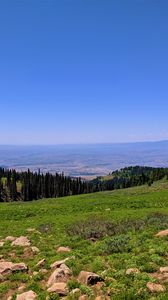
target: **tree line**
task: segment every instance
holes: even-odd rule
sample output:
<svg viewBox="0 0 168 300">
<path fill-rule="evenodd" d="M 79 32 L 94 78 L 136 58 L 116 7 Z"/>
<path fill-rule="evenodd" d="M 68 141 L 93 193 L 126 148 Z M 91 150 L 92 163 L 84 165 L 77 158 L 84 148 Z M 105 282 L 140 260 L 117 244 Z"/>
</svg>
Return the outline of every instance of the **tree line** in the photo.
<svg viewBox="0 0 168 300">
<path fill-rule="evenodd" d="M 168 181 L 168 168 L 157 168 L 136 166 L 134 167 L 129 167 L 118 170 L 111 173 L 107 177 L 98 177 L 90 181 L 86 181 L 79 178 L 72 178 L 63 174 L 50 174 L 52 173 L 41 174 L 39 169 L 39 172 L 31 172 L 30 170 L 23 172 L 17 172 L 15 169 L 11 170 L 0 168 L 0 202 L 25 201 L 30 201 L 45 198 L 54 198 L 66 196 L 82 194 L 101 191 L 110 190 L 120 189 L 125 188 L 147 184 L 150 186 L 153 182 L 161 179 L 166 177 Z"/>
<path fill-rule="evenodd" d="M 154 181 L 162 180 L 165 176 L 168 180 L 168 168 L 157 168 L 142 166 L 130 166 L 113 172 L 108 175 L 106 180 L 106 178 L 105 177 L 102 181 L 102 177 L 96 177 L 98 178 L 92 180 L 92 184 L 93 184 L 95 190 L 101 191 L 110 190 L 121 189 L 126 188 L 143 185 L 145 184 L 152 185 Z"/>
<path fill-rule="evenodd" d="M 43 198 L 54 198 L 66 196 L 79 194 L 88 193 L 92 191 L 91 184 L 88 182 L 81 180 L 81 178 L 72 178 L 64 175 L 63 173 L 61 174 L 56 173 L 55 175 L 49 173 L 43 174 L 39 172 L 31 172 L 30 170 L 23 172 L 18 172 L 15 170 L 11 170 L 0 168 L 0 201 L 2 202 L 19 201 L 17 200 L 28 201 L 35 200 Z"/>
</svg>

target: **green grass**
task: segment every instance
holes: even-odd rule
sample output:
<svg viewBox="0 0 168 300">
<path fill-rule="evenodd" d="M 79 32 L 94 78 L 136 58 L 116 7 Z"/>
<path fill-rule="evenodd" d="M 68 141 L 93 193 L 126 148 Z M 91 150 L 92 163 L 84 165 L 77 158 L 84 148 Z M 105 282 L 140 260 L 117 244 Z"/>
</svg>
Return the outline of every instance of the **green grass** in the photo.
<svg viewBox="0 0 168 300">
<path fill-rule="evenodd" d="M 16 273 L 7 277 L 5 282 L 2 283 L 0 289 L 0 299 L 6 299 L 7 291 L 12 290 L 16 293 L 18 288 L 21 283 L 25 283 L 27 290 L 32 288 L 38 295 L 38 299 L 45 299 L 47 294 L 43 284 L 48 278 L 51 272 L 49 267 L 51 263 L 58 259 L 64 258 L 68 254 L 57 254 L 56 249 L 59 246 L 67 246 L 71 247 L 72 251 L 69 255 L 74 255 L 76 259 L 68 260 L 67 265 L 73 270 L 73 277 L 68 284 L 70 288 L 79 286 L 82 292 L 86 292 L 91 299 L 95 299 L 95 291 L 88 287 L 79 285 L 76 278 L 81 270 L 86 270 L 96 272 L 104 277 L 105 283 L 103 290 L 104 294 L 110 293 L 110 299 L 168 299 L 168 291 L 160 295 L 152 295 L 146 291 L 146 283 L 154 280 L 149 273 L 157 271 L 159 267 L 168 265 L 168 238 L 156 238 L 154 235 L 160 230 L 168 228 L 168 182 L 162 181 L 153 184 L 151 187 L 145 186 L 114 191 L 102 192 L 91 194 L 52 199 L 42 200 L 24 203 L 0 203 L 0 231 L 1 239 L 9 235 L 19 236 L 22 235 L 27 235 L 30 239 L 33 246 L 37 246 L 40 250 L 38 254 L 25 255 L 23 249 L 17 248 L 12 248 L 9 242 L 5 243 L 4 247 L 0 249 L 0 254 L 4 255 L 4 259 L 16 262 L 25 262 L 29 268 L 29 274 Z M 35 264 L 42 258 L 47 259 L 44 268 L 48 269 L 48 274 L 40 274 L 32 276 L 33 271 L 39 271 Z M 126 276 L 125 271 L 129 268 L 135 267 L 142 271 L 137 275 Z M 27 231 L 31 226 L 40 232 L 28 233 Z M 93 243 L 89 238 L 94 233 L 97 239 Z M 69 296 L 69 299 L 76 299 L 75 297 Z M 53 295 L 50 299 L 55 299 Z M 100 237 L 97 232 L 101 233 Z"/>
</svg>

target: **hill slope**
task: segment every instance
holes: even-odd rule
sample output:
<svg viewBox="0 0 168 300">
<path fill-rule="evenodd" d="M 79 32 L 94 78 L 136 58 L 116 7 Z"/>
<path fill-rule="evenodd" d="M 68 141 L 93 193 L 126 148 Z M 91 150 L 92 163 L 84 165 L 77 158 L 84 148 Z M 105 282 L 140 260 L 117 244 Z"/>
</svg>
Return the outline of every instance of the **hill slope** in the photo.
<svg viewBox="0 0 168 300">
<path fill-rule="evenodd" d="M 0 253 L 5 261 L 24 262 L 29 268 L 28 274 L 20 272 L 5 276 L 0 288 L 0 299 L 6 299 L 10 295 L 19 294 L 18 287 L 24 285 L 25 290 L 32 290 L 37 293 L 39 299 L 46 299 L 48 294 L 46 284 L 51 273 L 50 264 L 62 258 L 76 256 L 66 262 L 73 274 L 67 283 L 69 290 L 68 299 L 77 299 L 77 296 L 69 295 L 72 289 L 79 287 L 82 294 L 87 294 L 90 299 L 94 299 L 98 294 L 109 295 L 110 299 L 168 299 L 168 290 L 160 294 L 151 295 L 146 287 L 147 282 L 160 282 L 166 290 L 166 284 L 163 279 L 158 280 L 153 277 L 160 267 L 168 266 L 167 249 L 167 237 L 159 238 L 154 236 L 158 231 L 168 228 L 168 181 L 155 182 L 151 187 L 144 186 L 115 191 L 104 192 L 53 199 L 19 203 L 0 203 L 0 224 L 1 240 L 10 235 L 17 237 L 23 235 L 28 237 L 32 245 L 27 247 L 12 247 L 8 240 L 0 249 Z M 77 277 L 81 270 L 92 271 L 102 276 L 105 281 L 99 290 L 98 286 L 88 286 L 78 283 Z M 57 253 L 56 249 L 60 246 L 68 246 L 72 250 L 68 253 Z M 126 270 L 130 268 L 137 268 L 139 273 L 126 276 Z M 37 262 L 44 258 L 45 260 L 43 267 L 36 266 Z M 41 251 L 37 253 L 32 252 L 31 246 L 36 246 Z M 50 295 L 48 299 L 59 299 L 58 295 Z M 27 231 L 28 228 L 35 228 L 35 231 Z M 45 274 L 42 269 L 46 269 Z"/>
</svg>

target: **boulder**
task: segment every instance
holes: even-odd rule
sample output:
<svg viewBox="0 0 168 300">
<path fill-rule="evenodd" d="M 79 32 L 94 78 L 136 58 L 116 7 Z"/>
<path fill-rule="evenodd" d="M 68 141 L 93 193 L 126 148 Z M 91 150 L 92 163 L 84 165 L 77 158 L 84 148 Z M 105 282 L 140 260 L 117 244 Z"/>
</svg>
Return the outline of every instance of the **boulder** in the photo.
<svg viewBox="0 0 168 300">
<path fill-rule="evenodd" d="M 7 275 L 12 273 L 11 267 L 12 269 L 13 263 L 12 262 L 2 261 L 0 263 L 0 274 L 3 275 Z"/>
<path fill-rule="evenodd" d="M 31 249 L 34 254 L 35 252 L 35 254 L 40 252 L 40 251 L 37 247 L 33 246 L 32 245 Z"/>
<path fill-rule="evenodd" d="M 81 292 L 79 288 L 76 288 L 72 290 L 70 294 L 73 295 L 80 294 L 80 292 Z"/>
<path fill-rule="evenodd" d="M 34 228 L 27 228 L 27 232 L 31 233 L 36 231 L 36 229 Z"/>
<path fill-rule="evenodd" d="M 47 284 L 48 287 L 54 284 L 54 283 L 61 282 L 67 282 L 67 281 L 70 277 L 72 274 L 71 270 L 64 264 L 63 264 L 53 272 L 49 278 Z"/>
<path fill-rule="evenodd" d="M 160 237 L 167 236 L 168 234 L 168 229 L 161 231 L 156 234 L 156 237 Z"/>
<path fill-rule="evenodd" d="M 26 246 L 30 246 L 30 241 L 27 237 L 23 236 L 19 236 L 21 237 L 15 239 L 12 243 L 12 246 L 20 246 L 25 247 Z"/>
<path fill-rule="evenodd" d="M 27 270 L 27 266 L 23 263 L 15 263 L 15 264 L 11 262 L 4 261 L 0 261 L 0 274 L 3 275 L 7 275 L 12 273 L 16 271 L 25 271 Z"/>
<path fill-rule="evenodd" d="M 16 238 L 17 237 L 11 236 L 7 236 L 5 239 L 5 241 L 8 241 L 13 242 Z"/>
<path fill-rule="evenodd" d="M 0 247 L 3 247 L 4 245 L 4 241 L 0 241 Z"/>
<path fill-rule="evenodd" d="M 38 267 L 43 267 L 46 261 L 47 260 L 43 259 L 39 261 L 36 265 Z"/>
<path fill-rule="evenodd" d="M 17 263 L 13 264 L 11 268 L 12 272 L 19 271 L 27 271 L 28 268 L 27 267 L 25 264 L 26 263 Z"/>
<path fill-rule="evenodd" d="M 139 269 L 135 268 L 130 268 L 126 270 L 126 275 L 135 274 L 136 274 L 140 273 Z"/>
<path fill-rule="evenodd" d="M 168 273 L 168 266 L 164 267 L 160 267 L 160 270 L 159 268 L 160 273 Z"/>
<path fill-rule="evenodd" d="M 168 282 L 168 273 L 166 272 L 162 273 L 154 272 L 156 273 L 151 273 L 150 276 L 161 282 L 166 283 Z"/>
<path fill-rule="evenodd" d="M 166 289 L 165 288 L 163 285 L 150 282 L 147 283 L 147 290 L 148 288 L 149 292 L 154 293 L 165 292 Z"/>
<path fill-rule="evenodd" d="M 93 285 L 97 283 L 98 282 L 104 281 L 103 278 L 98 275 L 94 273 L 85 271 L 81 271 L 78 277 L 78 281 L 83 284 L 89 285 Z"/>
<path fill-rule="evenodd" d="M 65 282 L 57 282 L 59 283 L 54 283 L 54 284 L 46 290 L 50 293 L 56 293 L 60 295 L 64 295 L 63 296 L 68 294 L 68 291 L 67 286 Z"/>
<path fill-rule="evenodd" d="M 48 270 L 43 268 L 39 270 L 40 273 L 45 274 L 49 271 Z"/>
<path fill-rule="evenodd" d="M 22 285 L 18 287 L 18 291 L 21 292 L 27 287 L 25 286 L 27 285 L 23 284 Z"/>
<path fill-rule="evenodd" d="M 22 293 L 23 294 L 17 295 L 16 300 L 32 300 L 37 299 L 37 294 L 31 290 L 30 291 Z"/>
<path fill-rule="evenodd" d="M 64 260 L 56 261 L 50 265 L 51 269 L 59 268 L 62 264 L 66 264 L 64 263 L 70 259 L 71 258 L 65 258 Z"/>
<path fill-rule="evenodd" d="M 57 253 L 64 253 L 69 252 L 72 250 L 68 247 L 60 247 L 57 249 Z"/>
<path fill-rule="evenodd" d="M 2 274 L 0 274 L 0 283 L 4 281 L 5 280 Z"/>
<path fill-rule="evenodd" d="M 88 296 L 86 295 L 81 295 L 79 298 L 79 300 L 87 300 L 88 298 Z"/>
</svg>

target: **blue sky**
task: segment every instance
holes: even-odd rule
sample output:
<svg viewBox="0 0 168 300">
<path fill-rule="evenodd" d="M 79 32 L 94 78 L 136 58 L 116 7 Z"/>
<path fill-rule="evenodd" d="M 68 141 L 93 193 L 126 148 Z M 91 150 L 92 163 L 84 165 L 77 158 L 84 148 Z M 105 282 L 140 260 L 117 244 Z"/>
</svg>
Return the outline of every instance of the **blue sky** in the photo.
<svg viewBox="0 0 168 300">
<path fill-rule="evenodd" d="M 168 37 L 168 1 L 140 0 L 37 0 L 0 0 L 0 7 L 0 144 L 48 144 L 71 143 L 120 142 L 168 139 Z"/>
</svg>

